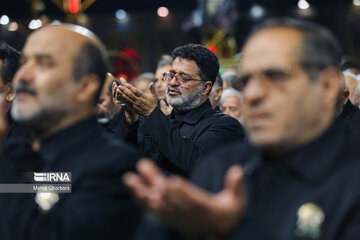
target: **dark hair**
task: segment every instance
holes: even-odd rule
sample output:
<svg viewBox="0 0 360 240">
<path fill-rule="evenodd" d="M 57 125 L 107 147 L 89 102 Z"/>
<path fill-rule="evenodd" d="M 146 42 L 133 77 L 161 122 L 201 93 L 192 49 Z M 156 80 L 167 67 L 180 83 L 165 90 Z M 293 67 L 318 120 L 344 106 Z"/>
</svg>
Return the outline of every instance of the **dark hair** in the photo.
<svg viewBox="0 0 360 240">
<path fill-rule="evenodd" d="M 177 47 L 172 53 L 173 60 L 177 58 L 177 57 L 181 58 L 195 61 L 199 69 L 198 73 L 200 77 L 203 81 L 210 81 L 214 83 L 219 73 L 219 64 L 217 56 L 211 51 L 205 47 L 201 45 L 197 44 L 188 44 L 183 46 Z"/>
<path fill-rule="evenodd" d="M 4 41 L 0 41 L 0 58 L 3 61 L 2 66 L 0 70 L 0 74 L 3 82 L 3 84 L 7 84 L 11 82 L 12 82 L 14 76 L 19 67 L 19 59 L 21 55 L 19 52 L 10 46 Z"/>
<path fill-rule="evenodd" d="M 341 65 L 341 70 L 344 71 L 348 69 L 354 68 L 358 70 L 360 70 L 359 64 L 354 61 L 349 61 L 349 60 L 347 61 L 343 61 Z"/>
<path fill-rule="evenodd" d="M 301 53 L 299 61 L 308 73 L 311 79 L 316 79 L 319 73 L 326 68 L 332 66 L 340 68 L 342 53 L 340 44 L 330 31 L 323 27 L 315 23 L 303 20 L 288 18 L 273 18 L 266 20 L 255 28 L 254 29 L 251 35 L 256 33 L 263 29 L 277 27 L 284 27 L 293 28 L 303 33 L 303 39 Z"/>
<path fill-rule="evenodd" d="M 157 68 L 158 68 L 168 65 L 172 65 L 173 61 L 173 58 L 169 55 L 162 55 L 159 61 L 158 62 Z"/>
<path fill-rule="evenodd" d="M 109 66 L 106 56 L 98 47 L 91 43 L 87 42 L 88 43 L 84 43 L 77 56 L 75 59 L 74 76 L 76 80 L 80 80 L 84 76 L 90 74 L 95 74 L 99 79 L 100 83 L 98 91 L 94 97 L 94 104 L 96 104 L 101 93 L 106 77 L 106 73 L 108 72 Z"/>
</svg>

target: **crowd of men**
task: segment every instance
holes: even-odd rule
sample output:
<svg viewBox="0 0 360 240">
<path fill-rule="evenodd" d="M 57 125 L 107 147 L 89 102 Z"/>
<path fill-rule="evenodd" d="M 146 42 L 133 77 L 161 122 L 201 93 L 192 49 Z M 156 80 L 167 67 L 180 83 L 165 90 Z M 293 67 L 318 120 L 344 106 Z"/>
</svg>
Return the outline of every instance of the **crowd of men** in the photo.
<svg viewBox="0 0 360 240">
<path fill-rule="evenodd" d="M 343 53 L 337 40 L 327 29 L 315 23 L 289 18 L 272 18 L 255 27 L 242 48 L 238 66 L 220 75 L 219 60 L 213 52 L 200 44 L 188 44 L 175 48 L 170 55 L 162 56 L 154 73 L 144 73 L 132 81 L 114 77 L 110 72 L 105 47 L 96 35 L 83 27 L 67 24 L 59 24 L 42 27 L 29 35 L 21 53 L 4 42 L 0 42 L 0 141 L 1 145 L 0 184 L 23 184 L 29 181 L 27 173 L 42 172 L 71 172 L 71 193 L 44 192 L 0 193 L 0 239 L 8 240 L 27 239 L 160 239 L 360 239 L 360 176 L 357 171 L 360 166 L 360 109 L 360 70 L 356 65 L 342 62 Z"/>
</svg>

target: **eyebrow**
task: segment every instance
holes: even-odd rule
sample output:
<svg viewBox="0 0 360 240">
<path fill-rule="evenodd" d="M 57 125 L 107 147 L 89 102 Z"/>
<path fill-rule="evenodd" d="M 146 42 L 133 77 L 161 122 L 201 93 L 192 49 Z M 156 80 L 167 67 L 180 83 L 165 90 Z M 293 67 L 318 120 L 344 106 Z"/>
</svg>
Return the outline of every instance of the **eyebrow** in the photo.
<svg viewBox="0 0 360 240">
<path fill-rule="evenodd" d="M 35 54 L 35 58 L 38 60 L 43 60 L 52 61 L 54 60 L 52 56 L 48 54 Z"/>
<path fill-rule="evenodd" d="M 36 54 L 34 55 L 36 60 L 45 60 L 52 61 L 54 60 L 52 56 L 48 54 Z M 28 56 L 24 55 L 22 55 L 19 60 L 21 62 L 22 62 L 27 59 L 28 59 Z"/>
<path fill-rule="evenodd" d="M 174 70 L 169 70 L 169 72 L 176 73 L 180 74 L 179 75 L 183 74 L 188 76 L 191 77 L 191 75 L 187 73 L 180 71 L 182 72 L 177 72 Z"/>
</svg>

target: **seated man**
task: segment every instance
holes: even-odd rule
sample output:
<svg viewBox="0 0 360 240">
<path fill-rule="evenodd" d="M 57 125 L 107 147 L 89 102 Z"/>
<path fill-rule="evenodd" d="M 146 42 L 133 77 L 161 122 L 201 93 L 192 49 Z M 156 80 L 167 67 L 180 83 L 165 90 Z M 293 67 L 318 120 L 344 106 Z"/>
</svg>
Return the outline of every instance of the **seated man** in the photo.
<svg viewBox="0 0 360 240">
<path fill-rule="evenodd" d="M 111 73 L 107 73 L 106 79 L 102 88 L 102 89 L 98 102 L 96 110 L 96 115 L 98 122 L 104 126 L 105 127 L 107 127 L 115 115 L 119 113 L 121 109 L 121 105 L 117 105 L 114 100 L 112 96 L 112 83 L 118 81 Z"/>
<path fill-rule="evenodd" d="M 223 80 L 220 74 L 218 74 L 218 75 L 213 86 L 211 91 L 209 95 L 209 99 L 213 109 L 218 112 L 221 112 L 219 105 L 219 102 L 223 93 Z"/>
<path fill-rule="evenodd" d="M 360 154 L 359 129 L 346 133 L 344 121 L 335 120 L 342 102 L 343 86 L 342 75 L 340 71 L 341 53 L 339 45 L 334 37 L 324 28 L 312 23 L 290 19 L 270 19 L 255 29 L 244 45 L 240 65 L 246 131 L 250 144 L 237 144 L 224 148 L 196 166 L 191 177 L 192 181 L 209 192 L 194 186 L 182 178 L 173 176 L 167 178 L 163 176 L 152 162 L 144 160 L 138 164 L 138 174 L 129 173 L 124 178 L 125 183 L 130 187 L 138 198 L 184 236 L 190 239 L 202 239 L 208 236 L 212 236 L 218 239 L 287 239 L 360 239 L 360 191 L 359 158 Z"/>
<path fill-rule="evenodd" d="M 174 60 L 170 71 L 164 73 L 164 79 L 168 84 L 166 100 L 173 108 L 171 114 L 165 115 L 158 106 L 153 83 L 150 84 L 151 94 L 147 94 L 139 90 L 122 80 L 122 85 L 113 89 L 119 101 L 125 104 L 123 118 L 114 134 L 125 141 L 131 142 L 139 147 L 144 156 L 149 156 L 165 170 L 171 173 L 177 173 L 186 176 L 196 161 L 205 156 L 208 152 L 231 142 L 240 141 L 244 138 L 242 127 L 238 121 L 226 115 L 215 112 L 212 108 L 208 97 L 219 70 L 219 63 L 215 54 L 201 45 L 190 44 L 176 48 L 172 53 Z"/>
<path fill-rule="evenodd" d="M 155 72 L 154 88 L 155 88 L 156 95 L 159 101 L 167 99 L 166 98 L 167 83 L 163 78 L 163 73 L 165 72 L 169 72 L 170 69 L 173 61 L 172 57 L 168 55 L 163 55 L 159 61 L 158 64 L 157 68 Z"/>
<path fill-rule="evenodd" d="M 21 59 L 21 65 L 14 78 L 15 98 L 11 112 L 14 119 L 29 126 L 35 137 L 34 142 L 17 142 L 5 148 L 0 163 L 0 183 L 22 183 L 30 181 L 22 173 L 27 172 L 71 172 L 71 193 L 39 192 L 35 190 L 31 193 L 0 194 L 0 239 L 6 240 L 21 239 L 77 239 L 130 239 L 137 223 L 138 212 L 121 182 L 122 173 L 133 168 L 138 155 L 132 148 L 105 136 L 94 115 L 94 111 L 106 76 L 107 66 L 104 47 L 94 34 L 82 27 L 71 25 L 57 25 L 44 27 L 32 33 L 26 41 Z"/>
</svg>

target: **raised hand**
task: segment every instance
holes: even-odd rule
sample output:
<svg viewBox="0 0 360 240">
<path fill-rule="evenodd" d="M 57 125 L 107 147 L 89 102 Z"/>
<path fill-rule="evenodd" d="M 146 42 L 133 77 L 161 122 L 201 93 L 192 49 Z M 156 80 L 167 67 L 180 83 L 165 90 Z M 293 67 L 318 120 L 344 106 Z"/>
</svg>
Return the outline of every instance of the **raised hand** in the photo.
<svg viewBox="0 0 360 240">
<path fill-rule="evenodd" d="M 150 94 L 143 92 L 135 87 L 128 83 L 123 84 L 119 86 L 117 90 L 119 93 L 121 101 L 125 103 L 127 107 L 129 107 L 132 111 L 136 113 L 143 119 L 147 118 L 156 107 L 157 105 L 157 99 L 154 87 L 154 83 L 153 82 L 149 84 L 150 92 Z"/>
<path fill-rule="evenodd" d="M 243 169 L 239 166 L 234 166 L 229 169 L 226 175 L 224 190 L 216 194 L 210 193 L 197 187 L 181 177 L 174 176 L 167 178 L 163 176 L 155 164 L 147 160 L 143 160 L 138 163 L 138 174 L 130 173 L 124 177 L 124 182 L 132 191 L 134 195 L 143 205 L 157 213 L 164 221 L 185 236 L 200 236 L 211 235 L 217 237 L 222 237 L 229 233 L 235 226 L 241 218 L 247 201 L 247 197 L 243 182 Z"/>
</svg>

